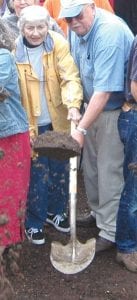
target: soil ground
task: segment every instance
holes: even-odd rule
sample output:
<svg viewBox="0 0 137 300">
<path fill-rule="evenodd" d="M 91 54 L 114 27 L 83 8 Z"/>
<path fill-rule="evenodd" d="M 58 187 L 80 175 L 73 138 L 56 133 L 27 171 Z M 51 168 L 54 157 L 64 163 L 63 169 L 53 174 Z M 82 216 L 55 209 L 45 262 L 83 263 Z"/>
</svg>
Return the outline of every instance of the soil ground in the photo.
<svg viewBox="0 0 137 300">
<path fill-rule="evenodd" d="M 116 253 L 116 249 L 99 254 L 95 257 L 90 265 L 83 271 L 74 275 L 65 275 L 55 270 L 50 261 L 50 246 L 52 241 L 59 241 L 63 244 L 69 242 L 69 234 L 59 233 L 54 228 L 46 226 L 45 229 L 45 233 L 47 240 L 46 244 L 42 246 L 36 246 L 31 244 L 27 241 L 24 242 L 22 246 L 22 253 L 20 267 L 20 273 L 16 275 L 12 275 L 10 271 L 8 271 L 7 276 L 12 284 L 15 293 L 13 299 L 16 300 L 45 300 L 43 299 L 52 300 L 81 300 L 79 299 L 88 300 L 137 300 L 137 275 L 128 271 L 122 266 L 118 265 L 115 260 Z M 88 211 L 88 207 L 81 172 L 78 177 L 78 195 L 77 214 L 80 215 L 84 214 Z M 77 230 L 77 237 L 80 242 L 86 242 L 87 239 L 97 236 L 98 232 L 97 227 L 89 228 L 83 228 L 79 227 Z M 5 300 L 4 298 L 0 298 L 0 299 Z"/>
</svg>

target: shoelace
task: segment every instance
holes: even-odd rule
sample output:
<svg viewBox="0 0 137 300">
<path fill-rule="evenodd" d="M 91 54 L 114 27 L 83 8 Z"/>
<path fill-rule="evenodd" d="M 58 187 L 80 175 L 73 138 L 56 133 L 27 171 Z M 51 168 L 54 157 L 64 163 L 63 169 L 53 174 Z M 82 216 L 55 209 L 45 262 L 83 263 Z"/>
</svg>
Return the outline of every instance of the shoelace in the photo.
<svg viewBox="0 0 137 300">
<path fill-rule="evenodd" d="M 41 229 L 39 230 L 36 228 L 30 228 L 28 231 L 29 235 L 30 233 L 32 237 L 33 233 L 38 233 L 40 231 L 41 232 L 43 231 Z"/>
<path fill-rule="evenodd" d="M 57 215 L 53 218 L 53 222 L 57 225 L 59 225 L 60 222 L 64 221 L 64 216 L 62 215 Z"/>
</svg>

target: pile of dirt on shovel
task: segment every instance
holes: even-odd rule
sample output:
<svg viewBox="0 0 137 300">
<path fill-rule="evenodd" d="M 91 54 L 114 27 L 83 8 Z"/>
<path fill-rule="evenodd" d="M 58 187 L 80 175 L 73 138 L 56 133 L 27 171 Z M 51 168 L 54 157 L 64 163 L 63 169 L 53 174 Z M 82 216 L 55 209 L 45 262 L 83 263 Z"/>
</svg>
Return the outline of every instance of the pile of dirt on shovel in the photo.
<svg viewBox="0 0 137 300">
<path fill-rule="evenodd" d="M 72 136 L 64 132 L 48 131 L 47 132 L 40 135 L 39 135 L 34 143 L 33 148 L 35 152 L 42 156 L 46 156 L 54 159 L 63 160 L 70 159 L 68 158 L 80 155 L 81 151 L 79 144 L 72 138 Z"/>
</svg>

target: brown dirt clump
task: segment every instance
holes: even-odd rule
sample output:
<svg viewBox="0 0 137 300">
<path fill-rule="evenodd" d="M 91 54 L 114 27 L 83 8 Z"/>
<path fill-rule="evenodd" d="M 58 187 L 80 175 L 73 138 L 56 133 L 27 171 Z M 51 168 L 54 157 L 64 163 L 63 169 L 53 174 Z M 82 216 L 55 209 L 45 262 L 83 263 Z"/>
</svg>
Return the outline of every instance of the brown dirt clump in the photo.
<svg viewBox="0 0 137 300">
<path fill-rule="evenodd" d="M 77 142 L 68 134 L 64 132 L 48 131 L 47 132 L 39 135 L 34 143 L 33 148 L 39 155 L 42 155 L 47 156 L 54 159 L 65 160 L 70 159 L 68 158 L 80 155 L 80 148 Z"/>
</svg>

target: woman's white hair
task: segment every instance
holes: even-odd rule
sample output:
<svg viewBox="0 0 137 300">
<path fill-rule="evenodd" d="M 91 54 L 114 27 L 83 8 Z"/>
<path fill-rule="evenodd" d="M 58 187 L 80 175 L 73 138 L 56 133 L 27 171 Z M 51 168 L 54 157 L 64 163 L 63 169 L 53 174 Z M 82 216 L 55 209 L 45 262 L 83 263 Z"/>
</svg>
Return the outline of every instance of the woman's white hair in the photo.
<svg viewBox="0 0 137 300">
<path fill-rule="evenodd" d="M 39 5 L 30 5 L 32 6 L 28 6 L 22 9 L 20 15 L 18 23 L 18 26 L 21 32 L 23 29 L 25 24 L 28 23 L 40 21 L 44 21 L 47 26 L 49 25 L 50 17 L 49 12 L 43 7 Z"/>
</svg>

